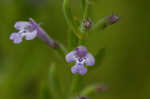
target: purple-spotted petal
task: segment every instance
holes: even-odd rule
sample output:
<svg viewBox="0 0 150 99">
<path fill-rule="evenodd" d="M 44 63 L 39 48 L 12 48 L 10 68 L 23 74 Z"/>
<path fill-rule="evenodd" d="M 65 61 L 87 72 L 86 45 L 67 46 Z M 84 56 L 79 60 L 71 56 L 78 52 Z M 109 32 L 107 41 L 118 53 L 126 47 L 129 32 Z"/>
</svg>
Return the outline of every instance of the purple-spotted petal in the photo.
<svg viewBox="0 0 150 99">
<path fill-rule="evenodd" d="M 18 21 L 20 22 L 16 22 L 16 24 L 14 26 L 16 29 L 21 30 L 30 25 L 30 23 L 28 22 L 22 21 Z"/>
<path fill-rule="evenodd" d="M 79 73 L 79 70 L 77 66 L 76 65 L 72 67 L 71 70 L 72 73 L 75 74 Z"/>
<path fill-rule="evenodd" d="M 14 40 L 12 41 L 16 44 L 18 44 L 22 42 L 22 35 L 18 33 L 12 33 L 10 36 L 10 40 Z"/>
<path fill-rule="evenodd" d="M 75 51 L 71 51 L 71 52 L 67 54 L 65 58 L 67 62 L 71 62 L 75 61 L 75 58 L 74 57 L 76 52 Z"/>
<path fill-rule="evenodd" d="M 71 68 L 72 73 L 74 74 L 78 74 L 78 73 L 82 75 L 85 75 L 87 73 L 87 69 L 85 68 L 83 64 L 77 64 Z"/>
<path fill-rule="evenodd" d="M 86 68 L 82 65 L 80 63 L 79 67 L 80 66 L 79 72 L 81 75 L 85 75 L 87 72 L 87 68 Z"/>
<path fill-rule="evenodd" d="M 91 66 L 95 64 L 95 60 L 92 54 L 88 53 L 86 57 L 87 57 L 87 58 L 86 62 L 85 62 L 87 66 Z"/>
<path fill-rule="evenodd" d="M 34 39 L 37 35 L 37 31 L 36 30 L 30 33 L 24 33 L 25 38 L 26 40 L 30 40 Z"/>
</svg>

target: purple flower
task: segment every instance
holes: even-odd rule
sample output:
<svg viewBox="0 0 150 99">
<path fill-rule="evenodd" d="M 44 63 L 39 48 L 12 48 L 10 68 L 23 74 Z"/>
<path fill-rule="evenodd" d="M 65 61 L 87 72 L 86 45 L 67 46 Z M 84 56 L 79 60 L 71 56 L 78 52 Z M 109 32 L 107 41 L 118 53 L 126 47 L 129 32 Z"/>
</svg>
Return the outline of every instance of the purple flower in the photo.
<svg viewBox="0 0 150 99">
<path fill-rule="evenodd" d="M 20 31 L 16 33 L 12 33 L 10 36 L 10 40 L 14 40 L 12 41 L 16 44 L 18 44 L 22 42 L 24 37 L 25 37 L 26 40 L 32 40 L 36 37 L 40 38 L 42 40 L 46 43 L 51 47 L 53 48 L 57 48 L 59 47 L 58 43 L 54 40 L 45 32 L 43 28 L 41 28 L 39 24 L 38 24 L 31 18 L 30 17 L 28 22 L 24 21 L 16 22 L 15 26 L 14 27 L 18 30 Z"/>
<path fill-rule="evenodd" d="M 86 74 L 87 70 L 88 69 L 84 67 L 84 63 L 85 64 L 88 66 L 93 66 L 95 64 L 95 60 L 91 53 L 88 53 L 87 49 L 85 48 L 87 47 L 81 46 L 77 47 L 77 48 L 66 55 L 66 61 L 69 62 L 76 62 L 76 63 L 71 69 L 72 73 L 75 74 L 79 74 L 83 75 Z"/>
<path fill-rule="evenodd" d="M 21 21 L 19 22 L 15 22 L 17 23 L 13 26 L 18 30 L 20 31 L 16 33 L 12 33 L 10 36 L 10 40 L 13 40 L 14 43 L 17 44 L 21 43 L 21 41 L 22 43 L 24 36 L 26 40 L 30 40 L 34 39 L 37 35 L 37 29 L 35 28 L 34 27 L 30 22 Z"/>
</svg>

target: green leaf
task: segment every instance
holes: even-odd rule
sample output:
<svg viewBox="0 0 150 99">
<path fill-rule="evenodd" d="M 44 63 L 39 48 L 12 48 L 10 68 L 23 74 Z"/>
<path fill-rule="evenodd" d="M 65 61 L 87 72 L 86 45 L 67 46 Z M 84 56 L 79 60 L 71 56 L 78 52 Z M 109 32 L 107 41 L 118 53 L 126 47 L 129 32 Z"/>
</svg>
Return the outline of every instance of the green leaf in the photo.
<svg viewBox="0 0 150 99">
<path fill-rule="evenodd" d="M 63 96 L 62 92 L 59 81 L 56 74 L 56 67 L 54 63 L 50 66 L 49 77 L 49 79 L 51 92 L 55 99 L 63 99 L 64 96 Z"/>
<path fill-rule="evenodd" d="M 108 90 L 108 86 L 100 84 L 92 84 L 94 85 L 90 85 L 85 88 L 81 91 L 81 96 L 91 96 L 92 94 L 99 93 L 103 92 Z"/>
<path fill-rule="evenodd" d="M 101 31 L 108 27 L 112 25 L 120 20 L 119 17 L 113 14 L 111 15 L 110 15 L 98 20 L 92 27 L 90 30 L 90 32 L 97 30 Z"/>
<path fill-rule="evenodd" d="M 85 88 L 81 91 L 81 96 L 89 96 L 94 93 L 96 93 L 97 89 L 96 91 L 96 85 L 92 85 L 90 86 L 89 86 Z"/>
</svg>

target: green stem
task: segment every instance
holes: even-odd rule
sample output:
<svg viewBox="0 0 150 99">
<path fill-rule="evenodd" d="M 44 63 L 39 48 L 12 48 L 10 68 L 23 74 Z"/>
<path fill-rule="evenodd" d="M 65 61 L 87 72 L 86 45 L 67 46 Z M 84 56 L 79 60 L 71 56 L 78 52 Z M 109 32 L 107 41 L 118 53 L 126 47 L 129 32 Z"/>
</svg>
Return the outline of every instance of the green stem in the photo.
<svg viewBox="0 0 150 99">
<path fill-rule="evenodd" d="M 64 15 L 66 20 L 69 27 L 70 28 L 71 28 L 74 33 L 80 38 L 81 37 L 80 32 L 79 32 L 75 23 L 72 16 L 70 5 L 70 0 L 64 0 L 63 5 Z"/>
<path fill-rule="evenodd" d="M 82 81 L 84 76 L 80 75 L 81 74 L 77 74 L 72 76 L 72 80 L 71 93 L 71 97 L 69 97 L 69 99 L 73 99 L 71 98 L 75 99 L 75 97 L 80 96 L 80 91 L 82 88 L 83 82 Z"/>
<path fill-rule="evenodd" d="M 82 5 L 83 13 L 83 17 L 81 18 L 86 19 L 87 19 L 88 13 L 88 6 L 89 8 L 88 4 L 88 0 L 82 0 Z"/>
<path fill-rule="evenodd" d="M 78 44 L 78 39 L 76 35 L 75 35 L 71 29 L 69 29 L 68 32 L 68 50 L 70 51 L 75 48 Z"/>
<path fill-rule="evenodd" d="M 64 11 L 64 15 L 68 24 L 74 32 L 75 30 L 76 32 L 74 21 L 73 23 L 73 19 L 70 6 L 70 0 L 64 0 L 63 7 Z"/>
<path fill-rule="evenodd" d="M 82 20 L 80 26 L 80 32 L 84 34 L 86 32 L 87 32 L 85 27 L 84 26 L 83 22 L 87 20 L 88 20 L 88 9 L 89 7 L 88 0 L 81 0 L 82 7 L 83 11 Z"/>
<path fill-rule="evenodd" d="M 79 33 L 78 30 L 78 29 L 74 23 L 73 20 L 71 12 L 71 9 L 69 5 L 70 5 L 70 0 L 64 0 L 63 6 L 64 8 L 64 14 L 67 22 L 70 27 L 75 34 L 77 34 L 78 38 L 75 38 L 73 34 L 73 32 L 72 34 L 69 30 L 68 37 L 68 41 L 69 49 L 73 49 L 71 48 L 75 46 L 73 45 L 77 45 L 78 42 L 78 45 L 83 45 L 84 43 L 83 34 L 81 34 L 81 30 Z M 82 86 L 82 81 L 84 76 L 82 76 L 78 74 L 74 75 L 72 77 L 72 83 L 70 92 L 70 96 L 69 99 L 73 99 L 71 98 L 79 96 L 81 95 L 79 93 Z M 88 0 L 82 0 L 83 11 L 83 15 L 82 20 L 85 20 L 87 18 L 88 12 Z M 75 42 L 73 41 L 74 39 L 75 41 Z"/>
<path fill-rule="evenodd" d="M 85 39 L 80 39 L 78 44 L 81 45 L 85 45 Z"/>
<path fill-rule="evenodd" d="M 72 88 L 72 92 L 74 95 L 78 95 L 79 93 L 78 94 L 79 89 L 78 85 L 79 85 L 80 78 L 81 78 L 79 74 L 75 75 L 73 75 Z"/>
<path fill-rule="evenodd" d="M 65 46 L 60 43 L 58 43 L 58 47 L 60 48 L 56 48 L 57 54 L 58 52 L 61 56 L 65 56 L 68 52 L 68 51 L 65 47 Z"/>
</svg>

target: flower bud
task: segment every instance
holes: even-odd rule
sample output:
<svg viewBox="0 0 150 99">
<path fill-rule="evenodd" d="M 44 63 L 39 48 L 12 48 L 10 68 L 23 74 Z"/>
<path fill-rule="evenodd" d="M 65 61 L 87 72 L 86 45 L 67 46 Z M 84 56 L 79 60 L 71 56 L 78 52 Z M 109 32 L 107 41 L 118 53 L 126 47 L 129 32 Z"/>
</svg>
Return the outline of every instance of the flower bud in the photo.
<svg viewBox="0 0 150 99">
<path fill-rule="evenodd" d="M 92 21 L 88 19 L 85 20 L 84 19 L 82 23 L 84 27 L 84 28 L 88 29 L 91 28 L 92 24 Z"/>
<path fill-rule="evenodd" d="M 111 24 L 113 24 L 119 21 L 119 17 L 115 15 L 112 15 L 108 17 L 107 21 Z"/>
</svg>

